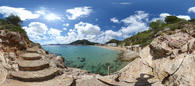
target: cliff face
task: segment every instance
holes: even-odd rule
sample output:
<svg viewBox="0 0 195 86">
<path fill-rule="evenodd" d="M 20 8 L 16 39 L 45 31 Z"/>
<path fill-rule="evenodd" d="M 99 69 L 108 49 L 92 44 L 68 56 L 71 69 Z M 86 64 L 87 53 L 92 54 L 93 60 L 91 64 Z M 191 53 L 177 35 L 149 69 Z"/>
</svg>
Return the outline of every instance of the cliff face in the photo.
<svg viewBox="0 0 195 86">
<path fill-rule="evenodd" d="M 108 77 L 104 79 L 111 82 L 109 83 L 119 83 L 123 82 L 127 83 L 131 86 L 135 85 L 136 86 L 195 86 L 195 34 L 194 36 L 195 30 L 195 26 L 194 26 L 190 24 L 188 26 L 186 23 L 185 28 L 178 30 L 180 29 L 178 29 L 174 31 L 165 31 L 159 36 L 154 39 L 151 43 L 151 44 L 141 50 L 140 54 L 140 58 L 135 59 L 135 60 L 130 63 L 124 68 L 115 74 L 111 76 L 106 76 Z"/>
<path fill-rule="evenodd" d="M 80 70 L 80 69 L 66 67 L 64 64 L 64 60 L 61 56 L 56 56 L 47 52 L 43 49 L 37 44 L 30 42 L 26 37 L 19 33 L 7 30 L 0 30 L 0 86 L 73 86 L 78 83 L 74 83 L 76 82 L 80 83 L 84 80 L 89 79 L 93 79 L 97 80 L 97 79 L 93 77 L 102 77 L 99 75 L 90 73 L 84 70 Z M 95 81 L 96 84 L 99 81 Z"/>
</svg>

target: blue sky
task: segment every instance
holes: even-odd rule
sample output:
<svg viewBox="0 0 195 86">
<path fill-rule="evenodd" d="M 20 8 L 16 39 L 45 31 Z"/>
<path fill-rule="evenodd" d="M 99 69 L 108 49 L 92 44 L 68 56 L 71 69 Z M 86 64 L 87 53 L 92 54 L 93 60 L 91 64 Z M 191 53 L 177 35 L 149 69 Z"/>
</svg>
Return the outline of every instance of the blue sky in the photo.
<svg viewBox="0 0 195 86">
<path fill-rule="evenodd" d="M 36 0 L 0 0 L 0 17 L 5 17 L 11 14 L 18 15 L 23 21 L 23 27 L 26 31 L 29 37 L 32 41 L 37 42 L 43 44 L 56 44 L 56 43 L 60 44 L 69 43 L 76 40 L 86 39 L 95 42 L 104 43 L 111 39 L 117 39 L 122 40 L 133 35 L 134 34 L 148 29 L 149 22 L 154 21 L 158 19 L 164 20 L 165 17 L 171 15 L 177 16 L 184 19 L 188 20 L 195 17 L 195 0 L 95 0 Z"/>
</svg>

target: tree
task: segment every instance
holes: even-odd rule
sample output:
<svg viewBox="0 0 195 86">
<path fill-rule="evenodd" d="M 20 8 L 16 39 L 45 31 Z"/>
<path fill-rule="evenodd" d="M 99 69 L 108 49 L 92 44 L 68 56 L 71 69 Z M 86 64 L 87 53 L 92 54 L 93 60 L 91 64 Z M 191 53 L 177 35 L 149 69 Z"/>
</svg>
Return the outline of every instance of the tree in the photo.
<svg viewBox="0 0 195 86">
<path fill-rule="evenodd" d="M 195 22 L 195 18 L 190 20 L 188 21 L 190 22 Z"/>
<path fill-rule="evenodd" d="M 159 29 L 165 24 L 162 20 L 158 20 L 154 22 L 151 22 L 149 26 L 150 26 L 151 29 Z"/>
<path fill-rule="evenodd" d="M 114 39 L 109 40 L 111 41 L 106 42 L 106 44 L 111 43 L 116 43 L 118 45 L 121 41 Z"/>
<path fill-rule="evenodd" d="M 21 25 L 19 24 L 23 22 L 22 21 L 18 16 L 12 14 L 10 15 L 6 18 L 6 20 L 7 22 L 14 25 L 19 26 Z"/>
<path fill-rule="evenodd" d="M 175 16 L 167 16 L 165 19 L 165 21 L 167 24 L 171 24 L 176 23 L 182 21 L 186 21 L 186 20 L 178 18 Z"/>
</svg>

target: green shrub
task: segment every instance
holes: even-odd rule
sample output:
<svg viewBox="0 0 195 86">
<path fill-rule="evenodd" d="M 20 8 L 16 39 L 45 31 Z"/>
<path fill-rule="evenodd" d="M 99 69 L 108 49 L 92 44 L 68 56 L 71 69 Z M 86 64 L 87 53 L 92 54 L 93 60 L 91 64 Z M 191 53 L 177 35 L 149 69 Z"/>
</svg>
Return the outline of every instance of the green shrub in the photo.
<svg viewBox="0 0 195 86">
<path fill-rule="evenodd" d="M 22 21 L 19 17 L 12 14 L 5 19 L 9 24 L 17 25 L 15 26 L 20 26 L 20 25 Z"/>
<path fill-rule="evenodd" d="M 125 46 L 138 44 L 142 47 L 143 47 L 151 43 L 154 38 L 159 35 L 163 33 L 164 32 L 169 35 L 173 34 L 173 31 L 177 29 L 181 29 L 182 30 L 185 24 L 189 24 L 189 22 L 183 19 L 178 18 L 175 16 L 167 16 L 165 20 L 165 22 L 161 20 L 158 20 L 150 23 L 150 28 L 149 30 L 138 33 L 130 37 L 125 39 L 123 42 L 125 42 Z M 164 28 L 170 28 L 170 30 L 166 31 L 165 32 Z M 195 20 L 191 20 L 190 22 L 194 22 Z"/>
<path fill-rule="evenodd" d="M 149 26 L 150 26 L 150 28 L 154 30 L 155 29 L 159 29 L 164 26 L 165 26 L 165 25 L 164 21 L 160 20 L 158 20 L 154 22 L 151 22 Z"/>
<path fill-rule="evenodd" d="M 178 18 L 175 16 L 168 16 L 165 18 L 165 22 L 168 24 L 171 24 L 183 21 L 187 21 L 186 20 Z"/>
<path fill-rule="evenodd" d="M 17 16 L 13 15 L 12 15 L 8 16 L 8 17 L 4 19 L 0 19 L 0 30 L 5 29 L 12 31 L 21 33 L 23 35 L 28 38 L 26 33 L 24 29 L 22 29 L 21 23 L 22 23 L 21 19 Z"/>
</svg>

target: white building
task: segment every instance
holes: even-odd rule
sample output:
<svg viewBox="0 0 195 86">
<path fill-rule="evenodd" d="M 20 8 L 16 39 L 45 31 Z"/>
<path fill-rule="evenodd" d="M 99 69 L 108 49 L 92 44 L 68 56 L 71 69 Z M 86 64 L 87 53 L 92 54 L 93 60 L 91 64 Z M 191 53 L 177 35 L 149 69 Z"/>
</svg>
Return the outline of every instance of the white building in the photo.
<svg viewBox="0 0 195 86">
<path fill-rule="evenodd" d="M 117 47 L 117 43 L 108 43 L 107 46 Z"/>
</svg>

